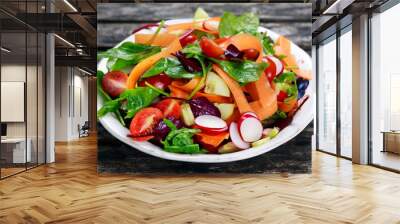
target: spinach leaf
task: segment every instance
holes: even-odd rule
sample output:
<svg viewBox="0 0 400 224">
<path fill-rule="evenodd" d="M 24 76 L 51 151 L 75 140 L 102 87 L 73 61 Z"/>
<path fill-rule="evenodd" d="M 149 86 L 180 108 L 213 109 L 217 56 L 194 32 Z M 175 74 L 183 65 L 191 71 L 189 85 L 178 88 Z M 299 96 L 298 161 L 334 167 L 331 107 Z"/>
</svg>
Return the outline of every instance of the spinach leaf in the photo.
<svg viewBox="0 0 400 224">
<path fill-rule="evenodd" d="M 98 117 L 102 117 L 103 116 L 109 112 L 115 112 L 115 115 L 119 121 L 122 125 L 125 125 L 125 123 L 118 109 L 120 105 L 119 106 L 119 102 L 114 102 L 110 96 L 102 89 L 102 82 L 104 75 L 105 74 L 101 71 L 97 71 L 97 89 L 100 95 L 103 97 L 104 103 L 103 107 L 97 112 Z"/>
<path fill-rule="evenodd" d="M 253 35 L 257 35 L 257 30 L 259 26 L 259 20 L 257 16 L 255 14 L 251 13 L 245 13 L 239 16 L 235 16 L 234 14 L 229 12 L 225 12 L 221 18 L 221 20 L 219 24 L 219 33 L 220 37 L 232 36 L 233 35 L 240 33 L 248 33 Z"/>
<path fill-rule="evenodd" d="M 126 99 L 126 103 L 123 108 L 127 110 L 125 118 L 131 118 L 141 109 L 148 106 L 153 102 L 155 98 L 159 96 L 158 92 L 149 87 L 137 87 L 134 89 L 129 89 L 124 91 L 120 96 L 121 99 Z"/>
<path fill-rule="evenodd" d="M 100 94 L 104 99 L 105 100 L 111 100 L 111 98 L 102 88 L 102 82 L 104 75 L 105 74 L 101 71 L 97 71 L 97 89 Z"/>
<path fill-rule="evenodd" d="M 169 67 L 165 70 L 165 74 L 166 74 L 172 78 L 177 79 L 181 78 L 190 79 L 194 78 L 197 74 L 197 76 L 201 74 L 197 73 L 191 73 L 187 72 L 181 64 L 178 65 Z"/>
<path fill-rule="evenodd" d="M 163 58 L 158 61 L 148 70 L 142 75 L 142 78 L 146 78 L 154 76 L 159 74 L 165 71 L 168 66 L 169 62 L 167 58 Z"/>
<path fill-rule="evenodd" d="M 171 95 L 169 94 L 164 91 L 163 90 L 163 89 L 158 88 L 152 85 L 146 81 L 145 80 L 145 85 L 157 92 L 162 95 L 169 97 Z"/>
<path fill-rule="evenodd" d="M 262 74 L 264 70 L 269 66 L 266 62 L 256 63 L 257 62 L 247 60 L 243 61 L 230 61 L 218 60 L 211 58 L 208 59 L 211 60 L 215 62 L 220 65 L 222 69 L 241 85 L 244 85 L 251 82 L 257 81 Z"/>
<path fill-rule="evenodd" d="M 185 54 L 187 57 L 191 58 L 195 56 L 196 55 L 202 55 L 202 51 L 200 46 L 198 42 L 190 44 L 189 44 L 182 49 L 181 52 Z"/>
<path fill-rule="evenodd" d="M 273 47 L 274 43 L 272 39 L 265 33 L 263 34 L 259 34 L 259 37 L 261 41 L 263 48 L 264 53 L 268 55 L 274 55 L 275 53 L 275 51 Z"/>
<path fill-rule="evenodd" d="M 182 54 L 183 52 L 187 58 L 193 58 L 197 60 L 200 64 L 202 68 L 202 74 L 204 77 L 207 73 L 207 68 L 205 60 L 206 59 L 202 52 L 201 48 L 198 42 L 195 43 L 191 44 L 190 44 L 181 50 Z"/>
<path fill-rule="evenodd" d="M 159 96 L 159 93 L 148 87 L 136 87 L 138 88 L 125 90 L 119 97 L 119 98 L 105 102 L 102 108 L 98 112 L 98 117 L 101 117 L 105 115 L 110 112 L 114 112 L 119 114 L 119 108 L 126 110 L 126 114 L 125 118 L 132 118 L 136 113 L 138 111 L 143 108 L 148 106 L 152 103 L 155 98 Z"/>
<path fill-rule="evenodd" d="M 120 101 L 118 99 L 114 100 L 106 101 L 100 109 L 98 110 L 97 115 L 99 117 L 105 116 L 107 113 L 112 112 L 116 112 L 120 106 Z"/>
<path fill-rule="evenodd" d="M 169 130 L 177 130 L 177 128 L 173 122 L 171 120 L 167 119 L 164 118 L 163 120 L 166 125 L 171 129 Z"/>
<path fill-rule="evenodd" d="M 210 39 L 214 39 L 215 37 L 216 36 L 210 33 L 198 30 L 194 30 L 193 33 L 199 40 L 204 36 Z"/>
<path fill-rule="evenodd" d="M 287 114 L 285 112 L 278 110 L 271 116 L 271 119 L 276 120 L 284 119 L 287 118 Z"/>
<path fill-rule="evenodd" d="M 200 74 L 195 73 L 190 73 L 186 71 L 177 58 L 173 57 L 167 57 L 169 58 L 165 58 L 161 59 L 147 71 L 143 74 L 142 78 L 146 78 L 157 75 L 163 72 L 170 77 L 175 79 L 182 78 L 191 79 Z"/>
<path fill-rule="evenodd" d="M 130 65 L 133 65 L 138 63 L 142 60 L 161 51 L 161 48 L 157 46 L 152 46 L 148 45 L 129 42 L 125 42 L 118 47 L 107 50 L 108 51 L 98 53 L 98 59 L 103 58 L 108 58 L 107 64 L 107 68 L 111 71 L 115 70 L 119 70 Z"/>
</svg>

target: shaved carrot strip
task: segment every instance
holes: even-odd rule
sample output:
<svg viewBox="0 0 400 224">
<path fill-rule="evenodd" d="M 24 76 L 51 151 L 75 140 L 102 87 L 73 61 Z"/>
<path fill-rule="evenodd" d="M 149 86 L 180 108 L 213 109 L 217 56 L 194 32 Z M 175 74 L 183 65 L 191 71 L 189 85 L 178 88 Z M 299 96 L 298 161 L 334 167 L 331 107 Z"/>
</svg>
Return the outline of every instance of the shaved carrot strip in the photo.
<svg viewBox="0 0 400 224">
<path fill-rule="evenodd" d="M 251 107 L 254 111 L 259 119 L 262 120 L 263 120 L 269 117 L 270 116 L 267 110 L 265 110 L 265 108 L 261 105 L 260 101 L 254 101 L 250 103 L 249 103 Z M 277 109 L 277 106 L 276 107 Z"/>
<path fill-rule="evenodd" d="M 278 102 L 278 107 L 281 111 L 286 112 L 290 112 L 297 104 L 297 100 L 298 99 L 294 98 L 292 99 L 287 102 Z"/>
<path fill-rule="evenodd" d="M 203 93 L 201 92 L 197 92 L 196 94 L 195 92 L 194 98 L 203 97 L 207 98 L 210 102 L 215 103 L 232 103 L 232 101 L 233 101 L 231 97 L 219 96 L 219 95 Z"/>
<path fill-rule="evenodd" d="M 205 148 L 212 152 L 216 151 L 215 150 L 224 140 L 229 138 L 229 134 L 228 132 L 224 132 L 217 134 L 209 134 L 202 132 L 195 134 L 195 137 L 198 142 Z"/>
<path fill-rule="evenodd" d="M 141 77 L 140 76 L 154 64 L 159 60 L 168 56 L 173 53 L 174 53 L 178 51 L 183 48 L 182 47 L 178 38 L 177 38 L 166 48 L 160 52 L 145 59 L 136 65 L 131 71 L 127 81 L 127 88 L 130 89 L 134 88 L 136 85 L 137 80 Z"/>
<path fill-rule="evenodd" d="M 170 96 L 175 98 L 186 99 L 187 99 L 189 95 L 190 94 L 186 92 L 179 88 L 175 87 L 171 85 L 170 84 L 168 88 L 170 89 L 170 92 L 171 90 Z"/>
<path fill-rule="evenodd" d="M 291 54 L 287 54 L 289 55 L 284 55 L 286 56 L 282 59 L 286 66 L 284 67 L 289 67 L 293 72 L 297 73 L 298 67 L 296 60 L 296 58 Z"/>
<path fill-rule="evenodd" d="M 162 34 L 158 34 L 154 39 L 152 43 L 153 46 L 158 46 L 165 47 L 171 44 L 177 37 L 178 36 L 168 33 L 160 33 Z M 135 37 L 135 43 L 147 44 L 151 39 L 153 36 L 153 34 L 136 34 Z"/>
<path fill-rule="evenodd" d="M 276 95 L 274 90 L 272 89 L 270 84 L 267 78 L 263 73 L 258 80 L 247 85 L 246 84 L 246 88 L 248 91 L 253 100 L 257 100 L 260 101 L 261 105 L 264 107 L 270 107 L 274 104 L 276 104 Z"/>
<path fill-rule="evenodd" d="M 217 65 L 213 64 L 212 68 L 225 82 L 228 86 L 232 94 L 240 113 L 251 112 L 249 111 L 254 112 L 252 108 L 250 106 L 242 90 L 241 91 L 241 86 L 226 73 Z"/>
<path fill-rule="evenodd" d="M 174 81 L 170 84 L 173 86 L 181 89 L 187 92 L 191 92 L 197 85 L 200 82 L 201 78 L 202 77 L 196 77 L 192 79 L 189 82 L 185 83 L 184 83 L 180 81 Z"/>
<path fill-rule="evenodd" d="M 299 69 L 295 56 L 291 53 L 291 43 L 286 37 L 282 36 L 280 36 L 277 40 L 275 46 L 274 45 L 275 53 L 277 56 L 281 55 L 285 56 L 282 60 L 288 68 L 294 72 L 299 77 L 301 77 L 305 79 L 310 80 L 312 79 L 312 74 L 310 70 L 303 70 Z"/>
<path fill-rule="evenodd" d="M 279 47 L 279 51 L 284 55 L 291 55 L 291 42 L 285 37 L 281 35 L 282 36 L 279 36 L 276 42 L 276 46 L 277 44 Z"/>
<path fill-rule="evenodd" d="M 167 27 L 166 28 L 168 32 L 174 31 L 177 30 L 182 30 L 193 29 L 195 25 L 195 23 L 193 22 L 188 22 L 184 23 L 180 23 L 178 24 L 167 25 Z"/>
<path fill-rule="evenodd" d="M 223 44 L 223 45 L 227 47 L 229 44 L 233 44 L 236 47 L 241 51 L 243 50 L 252 48 L 257 50 L 259 52 L 259 56 L 256 61 L 259 62 L 263 61 L 262 60 L 263 54 L 263 48 L 261 43 L 259 39 L 256 37 L 250 34 L 242 33 L 244 34 L 238 34 L 233 36 L 227 41 Z"/>
</svg>

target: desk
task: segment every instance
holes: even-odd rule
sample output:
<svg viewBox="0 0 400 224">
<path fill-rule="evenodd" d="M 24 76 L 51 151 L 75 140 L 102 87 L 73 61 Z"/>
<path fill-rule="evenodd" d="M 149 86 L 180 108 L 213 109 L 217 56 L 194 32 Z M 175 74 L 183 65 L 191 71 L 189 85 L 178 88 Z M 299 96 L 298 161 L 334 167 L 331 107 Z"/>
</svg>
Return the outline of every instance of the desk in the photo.
<svg viewBox="0 0 400 224">
<path fill-rule="evenodd" d="M 390 152 L 398 154 L 400 154 L 400 131 L 385 131 L 381 132 L 383 135 L 383 152 Z"/>
<path fill-rule="evenodd" d="M 2 138 L 1 141 L 2 148 L 2 152 L 6 152 L 7 151 L 12 152 L 12 162 L 11 159 L 11 155 L 9 159 L 5 159 L 12 163 L 20 163 L 31 162 L 31 156 L 32 158 L 31 152 L 31 148 L 32 142 L 30 138 L 27 138 L 25 142 L 25 138 Z M 28 143 L 26 149 L 26 153 L 25 150 L 25 146 L 26 142 Z"/>
</svg>

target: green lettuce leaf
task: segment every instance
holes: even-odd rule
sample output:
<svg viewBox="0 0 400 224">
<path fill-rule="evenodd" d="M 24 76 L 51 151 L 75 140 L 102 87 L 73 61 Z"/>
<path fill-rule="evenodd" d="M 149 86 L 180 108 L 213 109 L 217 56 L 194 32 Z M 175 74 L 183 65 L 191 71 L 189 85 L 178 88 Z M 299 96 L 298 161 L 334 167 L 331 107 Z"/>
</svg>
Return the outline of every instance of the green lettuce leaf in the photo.
<svg viewBox="0 0 400 224">
<path fill-rule="evenodd" d="M 232 36 L 233 35 L 240 33 L 248 33 L 253 35 L 257 35 L 257 30 L 259 26 L 259 19 L 255 14 L 251 13 L 245 13 L 239 16 L 234 15 L 234 14 L 229 12 L 225 12 L 221 18 L 221 20 L 219 24 L 219 33 L 220 37 Z"/>
<path fill-rule="evenodd" d="M 161 51 L 161 48 L 157 46 L 152 46 L 148 45 L 129 42 L 125 42 L 118 47 L 107 50 L 108 51 L 98 53 L 97 58 L 99 59 L 104 58 L 108 59 L 107 63 L 107 67 L 109 71 L 119 70 L 130 65 L 134 65 L 138 63 L 144 59 Z"/>
<path fill-rule="evenodd" d="M 120 95 L 120 99 L 122 99 L 126 100 L 126 104 L 122 107 L 126 110 L 126 114 L 125 118 L 131 118 L 141 109 L 148 106 L 153 102 L 155 98 L 159 96 L 158 92 L 149 87 L 137 87 L 134 89 L 130 89 L 126 90 Z"/>
<path fill-rule="evenodd" d="M 280 75 L 276 77 L 275 77 L 274 81 L 276 85 L 276 88 L 280 90 L 281 91 L 285 92 L 288 96 L 285 100 L 289 100 L 293 98 L 297 98 L 298 94 L 298 90 L 296 82 L 296 74 L 293 72 L 285 72 Z"/>
<path fill-rule="evenodd" d="M 98 112 L 98 117 L 101 117 L 111 112 L 119 113 L 120 108 L 121 109 L 127 112 L 125 118 L 132 118 L 136 113 L 136 112 L 145 107 L 149 106 L 159 94 L 158 92 L 149 87 L 137 87 L 134 89 L 130 89 L 126 90 L 116 99 L 105 102 Z"/>
<path fill-rule="evenodd" d="M 167 58 L 163 58 L 158 61 L 148 70 L 143 74 L 142 78 L 146 78 L 154 76 L 159 74 L 163 72 L 172 78 L 177 79 L 181 78 L 190 79 L 194 78 L 196 76 L 201 76 L 201 74 L 199 73 L 191 73 L 186 71 L 177 58 L 173 57 L 169 57 Z"/>
<path fill-rule="evenodd" d="M 211 60 L 215 62 L 220 65 L 220 67 L 241 85 L 244 85 L 248 83 L 256 81 L 259 79 L 260 75 L 262 75 L 264 70 L 269 66 L 266 62 L 256 63 L 257 62 L 247 60 L 243 61 L 230 61 L 218 60 L 210 58 L 208 59 Z"/>
</svg>

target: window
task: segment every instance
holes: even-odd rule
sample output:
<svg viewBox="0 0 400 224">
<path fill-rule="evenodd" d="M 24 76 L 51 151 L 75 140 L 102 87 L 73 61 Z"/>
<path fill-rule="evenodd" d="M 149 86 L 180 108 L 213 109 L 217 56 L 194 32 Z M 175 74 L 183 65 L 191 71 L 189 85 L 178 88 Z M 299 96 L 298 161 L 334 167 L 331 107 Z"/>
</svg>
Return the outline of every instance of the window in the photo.
<svg viewBox="0 0 400 224">
<path fill-rule="evenodd" d="M 340 154 L 345 157 L 352 158 L 352 34 L 351 25 L 343 30 L 340 39 Z"/>
<path fill-rule="evenodd" d="M 0 179 L 10 176 L 45 163 L 45 61 L 46 57 L 45 46 L 46 42 L 45 35 L 34 28 L 26 25 L 23 21 L 17 19 L 10 14 L 4 13 L 3 10 L 0 14 L 3 20 L 0 24 L 0 81 L 1 85 L 0 98 L 0 112 L 1 133 L 0 156 Z M 18 7 L 20 11 L 19 16 L 24 16 L 24 13 L 39 13 L 44 2 L 40 1 L 29 2 L 25 1 L 10 1 L 4 4 L 13 8 Z"/>
<path fill-rule="evenodd" d="M 336 154 L 337 144 L 336 139 L 336 94 L 337 96 L 336 87 L 336 36 L 333 36 L 324 43 L 320 44 L 317 51 L 318 57 L 317 56 L 318 70 L 318 106 L 317 110 L 318 116 L 317 141 L 318 143 L 317 148 L 320 150 Z"/>
<path fill-rule="evenodd" d="M 398 27 L 398 21 L 400 21 L 400 4 L 399 4 L 381 13 L 373 15 L 371 19 L 371 76 L 370 119 L 371 123 L 370 127 L 371 149 L 371 161 L 373 164 L 397 170 L 400 170 L 400 132 L 400 103 L 399 99 L 400 91 L 400 71 L 398 67 L 398 55 L 400 51 L 400 33 L 393 27 Z"/>
</svg>

